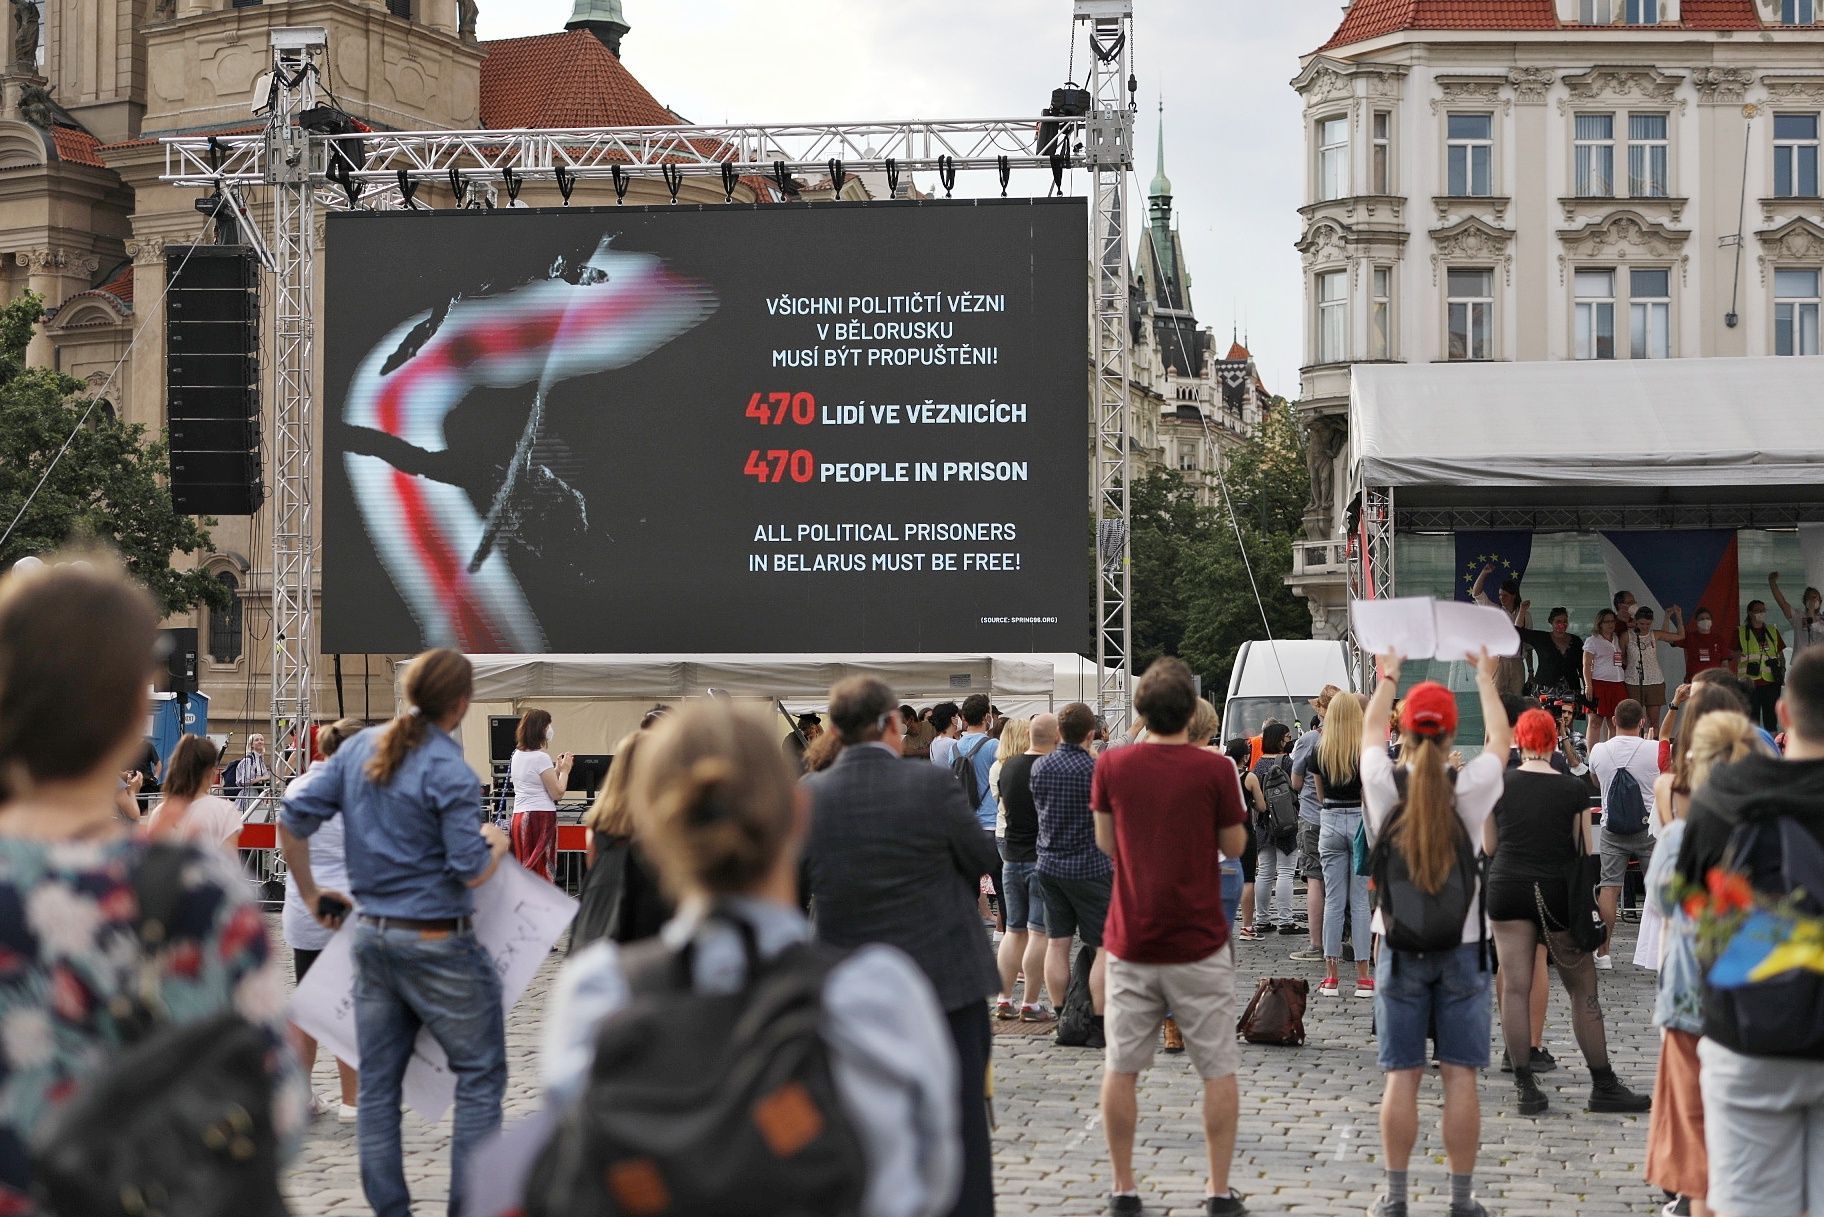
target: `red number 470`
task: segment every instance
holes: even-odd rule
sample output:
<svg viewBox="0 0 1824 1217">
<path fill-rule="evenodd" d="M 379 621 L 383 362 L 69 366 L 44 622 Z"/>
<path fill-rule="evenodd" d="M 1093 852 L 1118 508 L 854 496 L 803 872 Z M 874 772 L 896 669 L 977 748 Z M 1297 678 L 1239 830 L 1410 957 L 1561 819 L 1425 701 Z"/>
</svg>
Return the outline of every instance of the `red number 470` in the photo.
<svg viewBox="0 0 1824 1217">
<path fill-rule="evenodd" d="M 777 392 L 766 394 L 752 393 L 745 415 L 765 425 L 780 426 L 788 420 L 794 424 L 803 426 L 813 424 L 815 414 L 815 400 L 812 394 L 805 392 L 793 393 Z"/>
<path fill-rule="evenodd" d="M 743 469 L 744 475 L 754 478 L 763 484 L 779 484 L 789 477 L 794 483 L 809 483 L 814 475 L 814 459 L 808 450 L 769 450 L 764 452 L 752 450 Z"/>
</svg>

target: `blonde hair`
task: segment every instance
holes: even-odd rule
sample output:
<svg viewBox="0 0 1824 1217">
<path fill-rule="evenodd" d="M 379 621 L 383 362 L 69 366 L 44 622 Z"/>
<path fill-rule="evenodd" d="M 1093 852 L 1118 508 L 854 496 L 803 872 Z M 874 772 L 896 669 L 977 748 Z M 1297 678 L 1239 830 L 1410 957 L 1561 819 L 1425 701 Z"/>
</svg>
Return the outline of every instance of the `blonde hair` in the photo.
<svg viewBox="0 0 1824 1217">
<path fill-rule="evenodd" d="M 630 838 L 635 835 L 636 825 L 633 809 L 632 784 L 636 770 L 636 757 L 650 736 L 650 730 L 642 728 L 624 736 L 616 746 L 604 784 L 594 804 L 585 815 L 583 822 L 593 833 L 616 838 Z"/>
<path fill-rule="evenodd" d="M 452 649 L 436 649 L 419 655 L 411 661 L 405 683 L 408 706 L 385 727 L 365 771 L 371 781 L 384 785 L 390 781 L 409 753 L 424 741 L 429 726 L 449 714 L 473 691 L 473 669 L 467 658 Z"/>
<path fill-rule="evenodd" d="M 696 703 L 668 717 L 650 732 L 633 779 L 634 818 L 647 855 L 659 868 L 664 887 L 673 898 L 738 894 L 750 890 L 773 869 L 793 832 L 797 792 L 794 776 L 775 739 L 769 722 L 719 701 Z"/>
<path fill-rule="evenodd" d="M 1751 755 L 1772 755 L 1754 724 L 1744 715 L 1734 710 L 1709 712 L 1698 719 L 1690 735 L 1686 773 L 1692 793 L 1702 787 L 1717 766 L 1735 762 Z"/>
<path fill-rule="evenodd" d="M 1433 895 L 1441 889 L 1457 859 L 1456 834 L 1461 829 L 1455 810 L 1454 791 L 1446 769 L 1446 759 L 1453 738 L 1449 736 L 1423 736 L 1409 732 L 1402 749 L 1408 772 L 1404 808 L 1390 836 L 1405 860 L 1415 886 L 1421 891 Z"/>
<path fill-rule="evenodd" d="M 1338 693 L 1330 702 L 1326 710 L 1322 732 L 1316 751 L 1316 767 L 1326 786 L 1347 785 L 1356 778 L 1360 763 L 1364 718 L 1362 705 L 1352 693 Z"/>
<path fill-rule="evenodd" d="M 1031 727 L 1030 720 L 1026 718 L 1014 718 L 1007 721 L 1000 738 L 998 754 L 998 758 L 1003 761 L 1011 757 L 1023 754 L 1031 748 Z"/>
<path fill-rule="evenodd" d="M 1202 747 L 1207 747 L 1220 730 L 1220 716 L 1213 705 L 1205 698 L 1198 696 L 1187 729 L 1190 743 Z"/>
</svg>

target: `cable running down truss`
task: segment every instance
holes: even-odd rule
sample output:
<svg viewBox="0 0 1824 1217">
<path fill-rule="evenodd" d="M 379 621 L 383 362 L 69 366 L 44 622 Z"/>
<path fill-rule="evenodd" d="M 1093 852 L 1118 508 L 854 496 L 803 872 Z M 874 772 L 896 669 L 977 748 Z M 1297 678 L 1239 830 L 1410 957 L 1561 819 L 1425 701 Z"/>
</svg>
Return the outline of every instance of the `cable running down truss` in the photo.
<svg viewBox="0 0 1824 1217">
<path fill-rule="evenodd" d="M 1067 167 L 1088 167 L 1094 180 L 1090 229 L 1095 516 L 1100 543 L 1096 658 L 1105 666 L 1098 697 L 1111 730 L 1123 729 L 1130 714 L 1129 351 L 1125 181 L 1132 164 L 1134 120 L 1128 95 L 1132 0 L 1074 0 L 1076 17 L 1092 34 L 1091 113 L 1062 122 L 1039 118 L 499 131 L 373 132 L 325 136 L 294 125 L 296 116 L 317 103 L 316 70 L 327 37 L 312 29 L 275 29 L 273 111 L 264 133 L 165 138 L 165 184 L 221 191 L 273 275 L 274 380 L 272 434 L 274 654 L 271 725 L 275 775 L 287 777 L 304 770 L 316 665 L 311 613 L 315 586 L 312 449 L 315 432 L 316 222 L 324 209 L 401 208 L 404 184 L 492 186 L 511 177 L 529 181 L 677 176 L 717 178 L 730 193 L 736 178 L 821 177 L 828 173 L 934 174 L 947 184 L 963 171 L 1044 170 L 1059 178 Z M 270 228 L 257 223 L 247 195 L 270 190 Z M 1062 132 L 1050 147 L 1037 148 L 1040 125 Z"/>
</svg>

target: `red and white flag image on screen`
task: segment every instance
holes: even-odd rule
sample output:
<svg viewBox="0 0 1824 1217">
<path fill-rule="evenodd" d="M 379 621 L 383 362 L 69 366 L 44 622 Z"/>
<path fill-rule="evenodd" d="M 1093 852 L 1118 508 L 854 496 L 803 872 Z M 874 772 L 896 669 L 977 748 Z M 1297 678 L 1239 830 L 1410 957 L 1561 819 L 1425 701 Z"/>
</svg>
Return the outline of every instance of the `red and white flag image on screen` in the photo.
<svg viewBox="0 0 1824 1217">
<path fill-rule="evenodd" d="M 378 432 L 428 454 L 445 451 L 444 419 L 475 389 L 534 386 L 530 422 L 505 484 L 486 517 L 461 487 L 400 469 L 377 455 L 346 453 L 345 466 L 369 538 L 417 622 L 424 646 L 449 646 L 477 654 L 544 651 L 544 634 L 502 550 L 494 542 L 501 513 L 542 421 L 545 394 L 555 383 L 628 366 L 700 323 L 718 307 L 709 286 L 672 274 L 656 256 L 613 251 L 605 237 L 587 262 L 496 296 L 458 299 L 438 321 L 430 309 L 405 320 L 370 351 L 352 379 L 343 414 L 346 424 Z M 415 333 L 431 331 L 412 349 Z"/>
</svg>

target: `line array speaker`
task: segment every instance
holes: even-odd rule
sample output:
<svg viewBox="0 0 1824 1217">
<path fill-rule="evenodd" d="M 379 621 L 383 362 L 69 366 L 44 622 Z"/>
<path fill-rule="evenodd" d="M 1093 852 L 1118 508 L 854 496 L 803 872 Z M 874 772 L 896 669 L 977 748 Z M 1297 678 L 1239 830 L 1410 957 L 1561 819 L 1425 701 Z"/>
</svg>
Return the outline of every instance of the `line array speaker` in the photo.
<svg viewBox="0 0 1824 1217">
<path fill-rule="evenodd" d="M 252 248 L 242 246 L 171 247 L 167 252 L 166 341 L 167 416 L 170 442 L 170 480 L 174 505 L 180 513 L 218 516 L 251 515 L 264 503 L 264 488 L 260 458 L 258 262 Z"/>
</svg>

